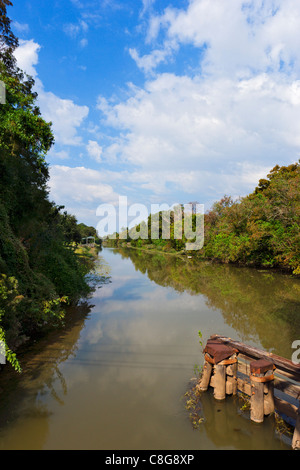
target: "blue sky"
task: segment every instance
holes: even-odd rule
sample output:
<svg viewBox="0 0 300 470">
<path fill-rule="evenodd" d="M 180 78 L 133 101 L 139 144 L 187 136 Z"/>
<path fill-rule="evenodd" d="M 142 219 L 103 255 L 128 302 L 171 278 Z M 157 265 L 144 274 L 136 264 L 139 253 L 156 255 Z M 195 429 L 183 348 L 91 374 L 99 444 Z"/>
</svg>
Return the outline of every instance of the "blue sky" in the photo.
<svg viewBox="0 0 300 470">
<path fill-rule="evenodd" d="M 96 226 L 99 220 L 96 215 L 97 206 L 107 203 L 117 205 L 119 196 L 127 196 L 129 204 L 170 204 L 197 201 L 207 209 L 225 194 L 237 197 L 247 195 L 275 164 L 286 165 L 297 161 L 300 157 L 300 0 L 59 0 L 14 0 L 8 12 L 20 42 L 16 55 L 19 66 L 35 78 L 41 112 L 46 120 L 52 121 L 56 143 L 46 158 L 50 168 L 49 186 L 51 199 L 62 205 L 81 222 Z"/>
</svg>

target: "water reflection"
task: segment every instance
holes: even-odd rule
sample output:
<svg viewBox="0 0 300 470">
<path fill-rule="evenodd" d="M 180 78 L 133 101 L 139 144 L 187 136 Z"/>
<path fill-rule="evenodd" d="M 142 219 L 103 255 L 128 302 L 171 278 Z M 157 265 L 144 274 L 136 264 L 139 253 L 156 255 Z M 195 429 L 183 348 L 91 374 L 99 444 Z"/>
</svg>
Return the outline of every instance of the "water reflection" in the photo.
<svg viewBox="0 0 300 470">
<path fill-rule="evenodd" d="M 23 372 L 20 376 L 10 370 L 4 370 L 1 374 L 0 405 L 0 449 L 42 449 L 47 436 L 49 419 L 53 413 L 48 406 L 48 396 L 60 406 L 64 406 L 68 391 L 68 386 L 61 369 L 63 363 L 76 355 L 78 348 L 77 343 L 86 320 L 93 307 L 91 303 L 83 301 L 74 308 L 70 309 L 65 328 L 54 332 L 30 347 L 24 354 L 21 353 L 19 358 L 23 368 Z"/>
<path fill-rule="evenodd" d="M 282 448 L 271 432 L 264 442 L 262 427 L 251 436 L 248 444 L 235 429 L 242 429 L 247 436 L 251 434 L 251 424 L 246 422 L 226 404 L 221 404 L 222 411 L 215 410 L 208 396 L 204 397 L 203 410 L 206 417 L 205 423 L 198 433 L 193 432 L 182 401 L 194 365 L 203 361 L 196 331 L 201 329 L 206 337 L 216 332 L 240 339 L 255 338 L 273 345 L 274 338 L 264 338 L 264 328 L 268 325 L 267 334 L 277 333 L 278 341 L 283 334 L 282 346 L 299 330 L 295 319 L 300 307 L 295 295 L 300 285 L 286 276 L 267 275 L 249 270 L 238 270 L 204 263 L 200 266 L 175 257 L 150 255 L 133 250 L 104 250 L 99 256 L 99 264 L 96 275 L 104 276 L 102 286 L 94 291 L 92 297 L 73 310 L 70 321 L 63 330 L 53 333 L 44 341 L 33 346 L 23 359 L 24 372 L 21 377 L 8 373 L 2 375 L 0 402 L 0 449 L 183 449 L 254 448 Z M 290 312 L 295 320 L 294 326 L 285 319 L 284 306 L 293 304 L 295 309 Z M 268 285 L 273 298 L 268 300 L 265 290 Z M 279 322 L 283 332 L 272 326 L 273 322 Z M 221 424 L 224 432 L 219 434 Z"/>
<path fill-rule="evenodd" d="M 300 280 L 277 272 L 229 266 L 196 261 L 163 254 L 152 254 L 132 249 L 121 249 L 123 258 L 130 258 L 136 269 L 147 274 L 150 279 L 162 286 L 170 286 L 178 292 L 187 292 L 191 295 L 203 295 L 206 300 L 206 304 L 211 310 L 217 309 L 222 313 L 225 323 L 233 328 L 238 334 L 241 341 L 258 344 L 264 349 L 289 358 L 292 352 L 291 348 L 292 342 L 300 337 Z M 218 331 L 212 331 L 212 333 L 224 334 Z"/>
<path fill-rule="evenodd" d="M 255 450 L 276 449 L 280 448 L 279 443 L 274 437 L 277 433 L 274 419 L 266 419 L 259 425 L 250 421 L 248 416 L 243 416 L 241 409 L 242 404 L 238 397 L 228 397 L 224 402 L 219 402 L 214 399 L 211 392 L 201 394 L 201 403 L 203 410 L 204 422 L 200 427 L 200 433 L 202 425 L 208 438 L 217 448 L 242 450 L 246 449 Z M 285 446 L 282 440 L 282 450 Z"/>
</svg>

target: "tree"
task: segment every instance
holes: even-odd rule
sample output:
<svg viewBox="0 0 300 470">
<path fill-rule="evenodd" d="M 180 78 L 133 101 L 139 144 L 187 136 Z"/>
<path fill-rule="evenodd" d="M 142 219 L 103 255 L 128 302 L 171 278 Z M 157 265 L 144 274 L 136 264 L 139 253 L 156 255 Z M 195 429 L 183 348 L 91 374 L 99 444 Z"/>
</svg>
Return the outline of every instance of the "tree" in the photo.
<svg viewBox="0 0 300 470">
<path fill-rule="evenodd" d="M 75 216 L 60 213 L 61 207 L 50 201 L 47 185 L 49 174 L 45 157 L 54 142 L 51 124 L 44 120 L 37 105 L 37 95 L 34 91 L 34 80 L 17 67 L 13 53 L 19 42 L 10 29 L 10 20 L 7 15 L 7 7 L 13 4 L 8 0 L 0 0 L 0 79 L 4 82 L 6 89 L 6 103 L 0 105 L 0 294 L 0 339 L 6 343 L 6 350 L 13 366 L 18 369 L 12 350 L 18 347 L 25 337 L 30 338 L 62 322 L 65 303 L 75 301 L 83 294 L 88 292 L 89 288 L 85 280 L 86 268 L 68 245 L 78 235 Z"/>
<path fill-rule="evenodd" d="M 7 7 L 12 5 L 11 0 L 0 0 L 0 61 L 5 64 L 8 69 L 14 67 L 16 61 L 13 55 L 13 51 L 15 50 L 18 45 L 18 40 L 10 29 L 11 21 L 7 14 Z"/>
<path fill-rule="evenodd" d="M 225 262 L 236 262 L 261 266 L 278 267 L 292 270 L 294 274 L 300 274 L 300 163 L 280 167 L 278 164 L 271 170 L 266 179 L 261 179 L 253 193 L 234 202 L 226 198 L 215 204 L 212 209 L 205 217 L 205 245 L 201 254 Z"/>
</svg>

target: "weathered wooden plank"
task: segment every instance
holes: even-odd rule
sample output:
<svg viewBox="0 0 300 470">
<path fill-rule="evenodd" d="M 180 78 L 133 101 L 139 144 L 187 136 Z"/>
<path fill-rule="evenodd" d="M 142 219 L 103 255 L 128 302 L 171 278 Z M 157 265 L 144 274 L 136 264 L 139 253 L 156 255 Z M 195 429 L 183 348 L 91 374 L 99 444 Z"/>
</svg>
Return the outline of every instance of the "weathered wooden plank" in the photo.
<svg viewBox="0 0 300 470">
<path fill-rule="evenodd" d="M 297 416 L 297 414 L 298 408 L 294 405 L 285 401 L 280 398 L 275 396 L 274 398 L 275 408 L 279 413 L 286 415 L 286 416 L 295 420 Z"/>
<path fill-rule="evenodd" d="M 274 388 L 281 391 L 290 396 L 294 399 L 299 400 L 300 398 L 300 384 L 298 385 L 294 384 L 280 376 L 276 374 L 275 370 Z M 250 374 L 250 363 L 242 362 L 238 359 L 238 372 L 244 375 L 249 376 Z"/>
<path fill-rule="evenodd" d="M 231 339 L 220 335 L 212 335 L 210 339 L 220 341 L 226 346 L 236 349 L 238 352 L 237 362 L 234 366 L 235 372 L 232 365 L 227 365 L 226 371 L 219 367 L 213 366 L 214 374 L 211 375 L 210 386 L 214 387 L 214 397 L 221 400 L 227 394 L 231 394 L 235 390 L 248 396 L 251 405 L 250 416 L 253 421 L 262 422 L 263 416 L 271 413 L 275 411 L 280 415 L 288 422 L 294 426 L 294 432 L 292 442 L 292 449 L 300 449 L 300 366 L 287 359 Z M 273 368 L 268 370 L 264 368 L 267 360 L 271 361 L 271 365 L 275 365 L 275 372 L 273 376 Z M 270 379 L 272 386 L 272 390 L 268 385 L 269 379 L 266 383 L 266 375 L 271 375 Z M 253 366 L 259 363 L 260 369 L 253 372 Z M 224 379 L 227 381 L 224 388 Z"/>
<path fill-rule="evenodd" d="M 201 380 L 199 384 L 199 390 L 204 391 L 205 391 L 208 389 L 210 381 L 211 381 L 212 369 L 212 364 L 208 363 L 210 362 L 205 361 L 203 368 L 202 376 Z"/>
<path fill-rule="evenodd" d="M 239 377 L 238 377 L 237 381 L 238 385 L 238 390 L 243 393 L 249 396 L 250 398 L 251 394 L 251 387 L 250 382 L 244 380 Z"/>
<path fill-rule="evenodd" d="M 276 411 L 281 414 L 285 415 L 290 418 L 291 418 L 296 421 L 297 416 L 297 412 L 298 410 L 296 406 L 282 399 L 275 396 L 274 395 L 274 399 L 275 411 Z M 239 377 L 237 381 L 238 383 L 238 390 L 244 394 L 250 397 L 251 395 L 251 387 L 250 383 L 240 378 Z"/>
<path fill-rule="evenodd" d="M 258 423 L 262 423 L 264 419 L 264 384 L 262 383 L 252 382 L 251 380 L 251 390 L 250 403 L 251 407 L 250 412 L 250 416 L 251 420 Z"/>
<path fill-rule="evenodd" d="M 238 341 L 233 340 L 230 338 L 219 335 L 212 335 L 211 339 L 220 341 L 227 345 L 237 349 L 242 353 L 255 359 L 264 358 L 271 359 L 277 368 L 286 373 L 295 380 L 300 382 L 300 365 L 295 364 L 290 360 L 268 352 L 264 351 L 252 346 L 247 345 Z"/>
<path fill-rule="evenodd" d="M 278 377 L 275 372 L 275 377 L 274 386 L 276 389 L 281 391 L 295 399 L 299 400 L 300 398 L 300 385 L 296 385 L 289 382 L 279 377 Z"/>
<path fill-rule="evenodd" d="M 219 364 L 214 365 L 214 395 L 215 399 L 220 400 L 224 400 L 226 396 L 226 366 L 221 363 Z"/>
<path fill-rule="evenodd" d="M 280 414 L 286 415 L 288 417 L 296 421 L 297 415 L 297 410 L 298 412 L 297 406 L 281 398 L 274 396 L 274 400 L 275 410 Z M 242 393 L 250 397 L 251 395 L 251 388 L 250 379 L 238 377 L 237 380 L 237 384 L 238 392 Z M 210 385 L 214 389 L 214 378 L 212 375 Z"/>
<path fill-rule="evenodd" d="M 300 450 L 300 414 L 298 409 L 295 428 L 292 441 L 292 448 L 295 450 Z"/>
</svg>

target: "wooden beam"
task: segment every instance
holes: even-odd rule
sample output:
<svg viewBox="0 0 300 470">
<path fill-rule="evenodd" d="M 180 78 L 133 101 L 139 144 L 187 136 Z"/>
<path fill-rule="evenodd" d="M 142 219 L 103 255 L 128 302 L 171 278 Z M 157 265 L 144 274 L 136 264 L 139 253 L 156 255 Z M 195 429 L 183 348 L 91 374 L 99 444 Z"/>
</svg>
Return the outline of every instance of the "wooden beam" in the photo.
<svg viewBox="0 0 300 470">
<path fill-rule="evenodd" d="M 295 428 L 292 441 L 292 448 L 295 450 L 300 450 L 300 417 L 299 408 L 297 414 L 297 415 Z"/>
<path fill-rule="evenodd" d="M 259 349 L 234 340 L 230 338 L 219 335 L 212 335 L 211 338 L 212 339 L 218 340 L 227 345 L 237 349 L 242 353 L 255 359 L 265 358 L 267 359 L 271 359 L 275 366 L 291 378 L 296 381 L 300 382 L 300 365 L 295 364 L 291 361 L 287 359 L 277 355 Z"/>
</svg>

